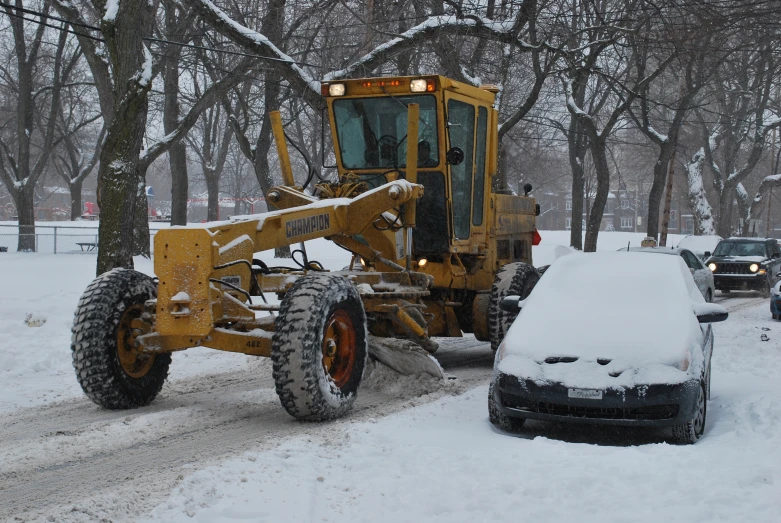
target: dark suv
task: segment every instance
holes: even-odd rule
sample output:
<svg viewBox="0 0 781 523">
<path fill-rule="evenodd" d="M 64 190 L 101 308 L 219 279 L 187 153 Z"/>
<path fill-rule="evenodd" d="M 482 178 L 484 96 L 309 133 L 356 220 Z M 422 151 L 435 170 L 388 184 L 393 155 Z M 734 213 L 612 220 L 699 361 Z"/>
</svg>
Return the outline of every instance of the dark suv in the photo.
<svg viewBox="0 0 781 523">
<path fill-rule="evenodd" d="M 729 238 L 719 242 L 712 255 L 706 259 L 706 265 L 713 271 L 715 288 L 726 293 L 732 290 L 755 290 L 761 292 L 764 297 L 769 297 L 771 287 L 777 282 L 777 275 L 781 267 L 781 250 L 775 239 L 752 238 Z"/>
</svg>

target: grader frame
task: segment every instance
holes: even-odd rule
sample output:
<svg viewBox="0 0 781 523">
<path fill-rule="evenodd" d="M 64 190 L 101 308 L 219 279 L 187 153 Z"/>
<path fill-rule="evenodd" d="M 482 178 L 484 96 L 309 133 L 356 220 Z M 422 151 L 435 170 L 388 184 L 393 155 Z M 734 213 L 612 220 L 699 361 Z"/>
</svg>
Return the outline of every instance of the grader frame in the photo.
<svg viewBox="0 0 781 523">
<path fill-rule="evenodd" d="M 491 193 L 492 179 L 497 173 L 498 116 L 493 106 L 496 88 L 476 88 L 438 76 L 360 79 L 323 83 L 340 181 L 317 184 L 316 197 L 295 184 L 279 112 L 270 114 L 284 183 L 268 192 L 266 200 L 278 210 L 221 222 L 161 230 L 155 237 L 155 283 L 142 275 L 113 272 L 101 276 L 86 290 L 75 316 L 72 347 L 78 379 L 90 399 L 107 408 L 132 408 L 153 400 L 165 379 L 172 352 L 198 346 L 272 358 L 278 395 L 289 414 L 302 419 L 330 419 L 346 413 L 354 401 L 367 353 L 368 335 L 410 339 L 430 353 L 437 350 L 431 336 L 460 336 L 467 331 L 496 348 L 512 318 L 497 306 L 506 293 L 527 294 L 540 275 L 531 265 L 531 246 L 539 240 L 534 224 L 538 209 L 532 197 Z M 325 237 L 353 254 L 363 270 L 328 272 L 306 260 L 301 269 L 270 269 L 253 258 L 254 253 Z M 91 319 L 95 310 L 114 324 L 109 335 Z M 283 301 L 278 305 L 265 301 L 273 293 Z"/>
</svg>

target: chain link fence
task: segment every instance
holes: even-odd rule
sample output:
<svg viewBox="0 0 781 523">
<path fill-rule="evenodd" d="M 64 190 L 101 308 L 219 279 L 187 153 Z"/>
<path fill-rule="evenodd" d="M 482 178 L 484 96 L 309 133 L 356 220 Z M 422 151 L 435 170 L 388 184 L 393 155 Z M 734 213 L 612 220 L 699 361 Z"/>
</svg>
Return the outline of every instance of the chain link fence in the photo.
<svg viewBox="0 0 781 523">
<path fill-rule="evenodd" d="M 98 229 L 97 225 L 91 227 L 53 226 L 35 225 L 34 232 L 21 234 L 21 240 L 27 239 L 29 241 L 23 243 L 35 252 L 42 253 L 65 254 L 97 254 L 98 236 Z M 20 231 L 18 225 L 8 225 L 0 224 L 0 252 L 18 252 L 20 241 Z M 154 236 L 159 229 L 150 229 L 150 252 L 153 252 Z"/>
</svg>

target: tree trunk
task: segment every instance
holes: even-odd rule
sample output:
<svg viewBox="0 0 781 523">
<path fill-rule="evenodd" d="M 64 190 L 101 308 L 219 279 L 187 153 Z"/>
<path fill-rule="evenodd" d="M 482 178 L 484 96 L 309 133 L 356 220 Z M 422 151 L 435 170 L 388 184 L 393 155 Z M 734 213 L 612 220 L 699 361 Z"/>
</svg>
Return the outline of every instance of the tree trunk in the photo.
<svg viewBox="0 0 781 523">
<path fill-rule="evenodd" d="M 219 220 L 219 176 L 215 171 L 204 166 L 204 176 L 206 183 L 208 196 L 207 217 L 207 221 L 214 221 Z"/>
<path fill-rule="evenodd" d="M 602 219 L 607 201 L 609 192 L 610 175 L 609 166 L 606 154 L 606 145 L 603 139 L 592 139 L 591 144 L 591 150 L 597 177 L 597 188 L 594 203 L 589 213 L 584 245 L 584 252 L 595 252 L 597 248 L 597 241 Z"/>
<path fill-rule="evenodd" d="M 36 246 L 35 222 L 34 199 L 34 191 L 25 187 L 14 196 L 18 218 L 19 228 L 19 233 L 17 250 L 20 252 L 36 252 Z"/>
<path fill-rule="evenodd" d="M 143 177 L 139 176 L 138 168 L 146 125 L 148 106 L 147 92 L 151 87 L 151 79 L 148 74 L 151 69 L 151 56 L 143 42 L 144 37 L 151 35 L 154 18 L 154 6 L 140 0 L 120 2 L 115 19 L 103 18 L 101 29 L 106 41 L 114 78 L 114 108 L 100 160 L 97 195 L 100 208 L 111 212 L 102 212 L 99 228 L 97 275 L 116 268 L 133 268 L 133 255 L 136 247 L 142 247 L 144 235 L 148 252 L 148 227 L 146 201 Z M 139 210 L 139 199 L 142 203 Z"/>
<path fill-rule="evenodd" d="M 731 236 L 731 218 L 732 202 L 734 189 L 731 186 L 728 190 L 726 185 L 724 189 L 719 195 L 719 218 L 717 228 L 717 234 L 724 238 Z"/>
<path fill-rule="evenodd" d="M 172 183 L 171 190 L 171 225 L 187 225 L 187 202 L 189 194 L 186 149 L 186 145 L 182 139 L 171 146 L 168 152 L 169 165 Z M 180 122 L 180 111 L 178 98 L 179 90 L 179 58 L 181 47 L 172 47 L 169 51 L 172 55 L 166 60 L 164 79 L 165 92 L 163 121 L 164 131 L 167 137 L 176 130 Z M 177 24 L 176 7 L 167 5 L 165 10 L 166 26 L 169 32 L 175 31 Z"/>
<path fill-rule="evenodd" d="M 674 155 L 672 155 L 668 165 L 668 172 L 666 182 L 664 205 L 662 216 L 662 220 L 661 233 L 659 239 L 659 246 L 666 247 L 670 216 L 673 186 L 674 168 Z"/>
<path fill-rule="evenodd" d="M 660 145 L 663 150 L 660 154 L 658 159 L 654 167 L 653 179 L 649 194 L 648 205 L 647 236 L 657 239 L 659 230 L 660 207 L 667 177 L 668 168 L 670 155 L 663 152 L 667 144 Z"/>
<path fill-rule="evenodd" d="M 82 213 L 82 192 L 83 180 L 69 183 L 69 187 L 71 199 L 71 221 L 73 221 L 80 217 Z"/>
<path fill-rule="evenodd" d="M 569 129 L 567 136 L 569 144 L 568 149 L 570 166 L 572 174 L 572 202 L 570 243 L 572 247 L 579 250 L 583 250 L 583 229 L 582 225 L 583 217 L 583 210 L 585 194 L 585 179 L 583 162 L 584 158 L 584 150 L 583 145 L 584 137 L 581 129 L 576 119 L 571 117 Z"/>
<path fill-rule="evenodd" d="M 146 194 L 145 171 L 141 173 L 141 169 L 138 169 L 138 178 L 136 200 L 136 210 L 134 224 L 134 244 L 133 255 L 139 255 L 151 258 L 150 245 L 149 216 L 148 201 Z"/>
<path fill-rule="evenodd" d="M 186 145 L 184 141 L 180 141 L 172 146 L 168 152 L 169 166 L 171 173 L 172 184 L 171 189 L 171 225 L 186 225 L 188 218 L 187 214 L 189 193 L 186 149 Z"/>
<path fill-rule="evenodd" d="M 278 110 L 280 106 L 279 100 L 281 76 L 276 70 L 270 70 L 265 73 L 265 81 L 264 92 L 266 105 L 262 124 L 256 146 L 254 168 L 264 198 L 273 184 L 273 178 L 268 160 L 268 155 L 271 147 L 272 131 L 269 113 L 274 110 Z M 262 22 L 263 32 L 272 42 L 280 44 L 284 21 L 284 9 L 286 0 L 270 0 L 268 8 L 268 12 Z M 291 258 L 289 246 L 275 248 L 275 258 Z"/>
</svg>

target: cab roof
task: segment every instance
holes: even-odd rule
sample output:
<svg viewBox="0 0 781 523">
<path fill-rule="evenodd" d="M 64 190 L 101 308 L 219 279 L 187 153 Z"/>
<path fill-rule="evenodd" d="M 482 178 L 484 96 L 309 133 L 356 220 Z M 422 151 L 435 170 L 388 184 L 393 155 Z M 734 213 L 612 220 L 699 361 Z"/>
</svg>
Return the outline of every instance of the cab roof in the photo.
<svg viewBox="0 0 781 523">
<path fill-rule="evenodd" d="M 411 79 L 417 79 L 434 80 L 436 86 L 435 91 L 446 90 L 456 92 L 475 99 L 493 104 L 498 90 L 495 86 L 489 85 L 477 87 L 439 75 L 420 75 L 416 76 L 394 76 L 322 81 L 322 86 L 326 86 L 340 83 L 345 84 L 346 90 L 345 97 L 366 96 L 410 94 L 426 94 L 424 93 L 412 93 L 409 89 Z M 327 94 L 327 89 L 322 89 L 323 96 L 327 98 L 338 98 Z"/>
</svg>

